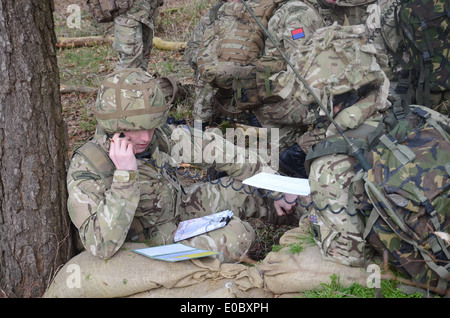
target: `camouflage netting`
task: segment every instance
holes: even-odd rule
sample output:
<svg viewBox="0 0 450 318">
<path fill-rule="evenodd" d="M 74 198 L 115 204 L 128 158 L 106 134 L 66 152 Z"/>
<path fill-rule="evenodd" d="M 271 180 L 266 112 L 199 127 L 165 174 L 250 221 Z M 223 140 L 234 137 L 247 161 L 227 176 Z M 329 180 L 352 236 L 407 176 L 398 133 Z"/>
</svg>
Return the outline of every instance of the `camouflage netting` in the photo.
<svg viewBox="0 0 450 318">
<path fill-rule="evenodd" d="M 44 296 L 48 298 L 59 297 L 142 297 L 201 298 L 205 297 L 224 298 L 271 298 L 275 296 L 291 297 L 316 287 L 321 283 L 329 283 L 332 273 L 338 273 L 342 284 L 356 283 L 366 284 L 367 274 L 363 268 L 345 266 L 332 262 L 323 260 L 317 246 L 307 246 L 299 254 L 292 254 L 287 246 L 278 252 L 272 252 L 261 262 L 253 266 L 242 264 L 221 264 L 215 258 L 204 258 L 174 263 L 155 260 L 133 253 L 131 249 L 144 247 L 144 244 L 127 243 L 110 260 L 104 260 L 97 258 L 86 252 L 77 255 L 61 268 Z M 307 229 L 302 226 L 286 232 L 280 240 L 280 244 L 285 245 L 299 242 L 299 236 Z M 81 274 L 78 287 L 75 275 L 78 269 Z"/>
</svg>

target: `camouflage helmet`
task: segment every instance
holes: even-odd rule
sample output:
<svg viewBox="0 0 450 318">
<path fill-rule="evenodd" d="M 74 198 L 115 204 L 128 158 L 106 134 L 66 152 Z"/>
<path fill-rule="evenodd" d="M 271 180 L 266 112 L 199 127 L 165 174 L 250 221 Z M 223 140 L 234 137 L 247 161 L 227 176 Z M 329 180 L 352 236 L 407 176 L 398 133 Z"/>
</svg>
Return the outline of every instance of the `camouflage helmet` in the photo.
<svg viewBox="0 0 450 318">
<path fill-rule="evenodd" d="M 162 126 L 166 121 L 169 109 L 162 89 L 157 79 L 142 69 L 124 69 L 112 73 L 106 77 L 99 89 L 95 106 L 94 114 L 99 126 L 105 130 L 105 132 L 110 133 L 151 129 Z"/>
<path fill-rule="evenodd" d="M 367 6 L 368 4 L 376 2 L 375 0 L 333 0 L 331 1 L 327 1 L 327 2 L 332 4 L 333 5 L 344 7 L 350 7 Z"/>
</svg>

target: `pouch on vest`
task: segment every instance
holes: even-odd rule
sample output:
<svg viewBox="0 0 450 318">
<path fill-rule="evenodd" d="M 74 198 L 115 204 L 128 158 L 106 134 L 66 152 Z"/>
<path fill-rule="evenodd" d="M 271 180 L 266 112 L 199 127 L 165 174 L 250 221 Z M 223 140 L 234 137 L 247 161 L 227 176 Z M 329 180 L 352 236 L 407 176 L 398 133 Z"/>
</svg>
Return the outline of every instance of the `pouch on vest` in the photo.
<svg viewBox="0 0 450 318">
<path fill-rule="evenodd" d="M 235 103 L 236 108 L 240 110 L 251 110 L 257 107 L 262 105 L 262 103 L 258 93 L 256 82 L 256 67 L 252 65 L 241 67 L 239 72 L 235 76 L 232 86 L 233 92 L 233 96 Z"/>
<path fill-rule="evenodd" d="M 271 103 L 283 100 L 280 96 L 275 93 L 281 91 L 282 87 L 279 87 L 269 78 L 274 74 L 286 69 L 286 63 L 282 58 L 274 56 L 263 56 L 254 63 L 256 67 L 256 83 L 260 97 L 264 103 Z"/>
<path fill-rule="evenodd" d="M 87 5 L 88 5 L 93 16 L 98 23 L 113 22 L 114 18 L 130 9 L 132 5 L 134 0 L 87 0 Z"/>
</svg>

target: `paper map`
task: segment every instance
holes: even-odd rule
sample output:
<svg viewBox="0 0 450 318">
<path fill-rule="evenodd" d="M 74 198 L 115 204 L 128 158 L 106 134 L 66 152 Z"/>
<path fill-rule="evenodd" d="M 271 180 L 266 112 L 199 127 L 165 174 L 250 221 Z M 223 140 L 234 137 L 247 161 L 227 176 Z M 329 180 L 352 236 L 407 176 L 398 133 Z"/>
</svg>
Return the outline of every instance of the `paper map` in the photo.
<svg viewBox="0 0 450 318">
<path fill-rule="evenodd" d="M 191 259 L 204 257 L 218 254 L 222 254 L 219 252 L 211 251 L 199 249 L 179 243 L 160 246 L 137 249 L 131 250 L 134 252 L 150 258 L 160 260 L 172 262 L 176 262 Z"/>
<path fill-rule="evenodd" d="M 180 223 L 174 237 L 174 242 L 177 242 L 186 239 L 217 229 L 224 227 L 229 222 L 233 215 L 233 212 L 229 210 L 224 211 L 202 217 L 183 221 Z"/>
</svg>

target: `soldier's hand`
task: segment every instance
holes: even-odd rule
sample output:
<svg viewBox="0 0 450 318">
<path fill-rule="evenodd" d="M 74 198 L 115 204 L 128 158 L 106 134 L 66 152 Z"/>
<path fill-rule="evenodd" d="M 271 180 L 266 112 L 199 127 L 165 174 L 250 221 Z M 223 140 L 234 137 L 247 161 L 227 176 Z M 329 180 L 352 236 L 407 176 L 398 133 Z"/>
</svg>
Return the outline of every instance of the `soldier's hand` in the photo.
<svg viewBox="0 0 450 318">
<path fill-rule="evenodd" d="M 137 170 L 137 161 L 135 157 L 135 152 L 134 145 L 129 141 L 129 137 L 125 137 L 121 138 L 119 137 L 119 133 L 116 133 L 111 140 L 109 155 L 118 170 Z"/>
<path fill-rule="evenodd" d="M 296 200 L 298 196 L 298 195 L 284 193 L 284 198 L 279 199 L 274 201 L 274 205 L 277 213 L 280 216 L 293 213 L 294 209 L 297 205 L 297 201 Z"/>
</svg>

